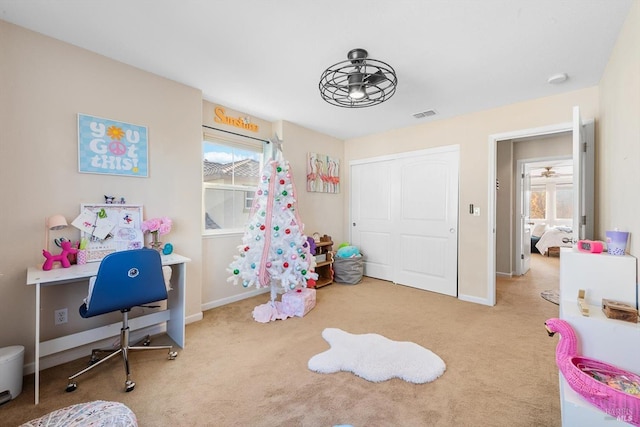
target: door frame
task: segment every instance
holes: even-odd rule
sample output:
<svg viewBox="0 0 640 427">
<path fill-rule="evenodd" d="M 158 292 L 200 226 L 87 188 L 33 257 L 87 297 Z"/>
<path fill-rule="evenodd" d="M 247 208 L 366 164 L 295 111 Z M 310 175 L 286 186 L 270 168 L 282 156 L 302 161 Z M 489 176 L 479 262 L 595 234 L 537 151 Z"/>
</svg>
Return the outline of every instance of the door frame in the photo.
<svg viewBox="0 0 640 427">
<path fill-rule="evenodd" d="M 497 161 L 497 145 L 499 141 L 535 137 L 546 136 L 573 131 L 573 122 L 568 122 L 542 127 L 525 129 L 489 135 L 488 140 L 489 149 L 488 174 L 488 188 L 487 237 L 487 292 L 486 305 L 494 306 L 496 303 L 496 197 Z"/>
</svg>

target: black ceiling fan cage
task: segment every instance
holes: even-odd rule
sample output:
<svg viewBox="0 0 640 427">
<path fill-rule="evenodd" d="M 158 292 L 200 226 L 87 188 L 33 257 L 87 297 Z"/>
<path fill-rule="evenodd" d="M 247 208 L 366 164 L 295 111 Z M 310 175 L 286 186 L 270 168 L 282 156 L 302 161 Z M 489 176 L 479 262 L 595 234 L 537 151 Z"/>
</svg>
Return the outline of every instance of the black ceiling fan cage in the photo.
<svg viewBox="0 0 640 427">
<path fill-rule="evenodd" d="M 391 98 L 395 93 L 397 85 L 397 77 L 393 68 L 385 62 L 373 59 L 368 59 L 366 49 L 354 49 L 348 53 L 348 60 L 336 63 L 322 73 L 319 84 L 319 88 L 322 98 L 330 104 L 341 107 L 350 108 L 363 108 L 379 104 Z M 358 99 L 352 96 L 353 92 L 359 92 L 362 97 Z"/>
</svg>

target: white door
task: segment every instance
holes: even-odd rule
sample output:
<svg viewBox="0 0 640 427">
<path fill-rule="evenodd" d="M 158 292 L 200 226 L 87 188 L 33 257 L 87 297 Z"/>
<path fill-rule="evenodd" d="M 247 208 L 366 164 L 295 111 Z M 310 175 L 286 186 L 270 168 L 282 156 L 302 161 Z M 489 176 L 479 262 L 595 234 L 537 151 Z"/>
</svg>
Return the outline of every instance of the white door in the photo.
<svg viewBox="0 0 640 427">
<path fill-rule="evenodd" d="M 394 161 L 380 161 L 371 163 L 352 165 L 351 170 L 351 243 L 359 248 L 364 255 L 364 275 L 384 280 L 393 281 L 392 266 L 392 240 L 393 222 L 391 216 L 391 190 Z"/>
<path fill-rule="evenodd" d="M 411 153 L 405 153 L 397 158 L 352 165 L 352 203 L 352 243 L 360 247 L 365 256 L 365 275 L 452 296 L 457 296 L 457 249 L 459 157 L 458 146 Z"/>
<path fill-rule="evenodd" d="M 531 235 L 532 227 L 529 214 L 530 210 L 531 180 L 531 175 L 526 163 L 522 163 L 521 167 L 520 194 L 520 237 L 521 235 L 520 244 L 519 257 L 520 265 L 518 273 L 522 275 L 526 274 L 530 269 L 531 255 Z"/>
<path fill-rule="evenodd" d="M 581 239 L 593 239 L 594 227 L 594 136 L 593 122 L 585 126 L 582 122 L 580 115 L 579 106 L 573 107 L 573 187 L 574 200 L 573 219 L 573 237 L 574 243 Z"/>
<path fill-rule="evenodd" d="M 458 151 L 449 151 L 402 159 L 399 163 L 399 202 L 394 204 L 397 212 L 395 251 L 395 282 L 401 284 L 457 297 L 457 240 L 458 218 Z"/>
<path fill-rule="evenodd" d="M 573 239 L 575 244 L 584 234 L 582 226 L 582 221 L 583 193 L 582 184 L 583 176 L 582 165 L 584 161 L 584 154 L 582 149 L 584 138 L 582 123 L 578 105 L 573 108 L 573 185 L 574 202 L 573 213 Z"/>
</svg>

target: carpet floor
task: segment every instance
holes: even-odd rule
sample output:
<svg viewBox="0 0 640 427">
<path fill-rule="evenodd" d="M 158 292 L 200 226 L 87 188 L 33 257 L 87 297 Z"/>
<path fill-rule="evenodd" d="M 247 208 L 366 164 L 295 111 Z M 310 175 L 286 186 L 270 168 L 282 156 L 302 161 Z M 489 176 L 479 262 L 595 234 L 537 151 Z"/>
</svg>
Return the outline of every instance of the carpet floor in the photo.
<svg viewBox="0 0 640 427">
<path fill-rule="evenodd" d="M 22 395 L 0 407 L 1 425 L 14 426 L 68 405 L 95 400 L 120 401 L 133 410 L 141 426 L 175 426 L 326 427 L 343 424 L 359 427 L 395 426 L 412 427 L 430 426 L 553 427 L 561 425 L 557 369 L 555 363 L 555 349 L 559 339 L 549 337 L 544 327 L 546 319 L 558 316 L 558 307 L 540 298 L 541 291 L 558 287 L 558 268 L 540 259 L 526 275 L 512 278 L 497 278 L 497 303 L 491 307 L 366 277 L 357 285 L 333 284 L 317 290 L 317 306 L 305 316 L 264 324 L 253 321 L 251 313 L 254 307 L 268 300 L 268 293 L 206 311 L 203 320 L 186 326 L 186 345 L 176 360 L 168 361 L 163 351 L 131 354 L 131 374 L 138 385 L 130 394 L 123 391 L 124 375 L 121 361 L 110 362 L 79 379 L 77 391 L 66 393 L 67 376 L 87 365 L 88 356 L 41 372 L 40 405 L 33 405 L 34 375 L 25 376 Z M 446 371 L 437 380 L 422 384 L 413 384 L 397 378 L 374 383 L 347 372 L 320 374 L 307 368 L 310 357 L 327 350 L 328 345 L 321 335 L 323 330 L 332 326 L 356 334 L 376 333 L 395 341 L 411 341 L 434 352 L 446 363 Z"/>
</svg>

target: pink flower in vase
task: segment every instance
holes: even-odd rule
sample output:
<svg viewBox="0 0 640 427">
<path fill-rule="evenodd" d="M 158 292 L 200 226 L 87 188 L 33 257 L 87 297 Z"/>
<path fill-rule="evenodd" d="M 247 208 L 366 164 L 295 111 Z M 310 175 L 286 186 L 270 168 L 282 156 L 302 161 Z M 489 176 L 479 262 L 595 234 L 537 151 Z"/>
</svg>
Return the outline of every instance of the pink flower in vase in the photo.
<svg viewBox="0 0 640 427">
<path fill-rule="evenodd" d="M 155 232 L 160 235 L 168 234 L 171 230 L 172 224 L 172 220 L 166 217 L 160 218 L 155 218 L 147 220 L 142 222 L 141 226 L 142 232 L 149 232 L 153 233 Z"/>
<path fill-rule="evenodd" d="M 151 247 L 159 251 L 162 250 L 162 242 L 159 241 L 159 235 L 167 234 L 171 231 L 172 222 L 169 218 L 165 217 L 160 218 L 155 218 L 144 221 L 141 225 L 141 230 L 144 232 L 149 232 L 152 238 Z"/>
</svg>

